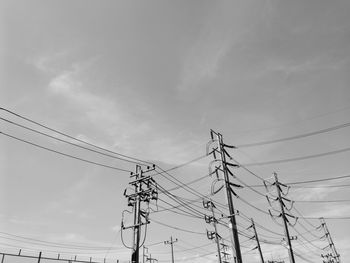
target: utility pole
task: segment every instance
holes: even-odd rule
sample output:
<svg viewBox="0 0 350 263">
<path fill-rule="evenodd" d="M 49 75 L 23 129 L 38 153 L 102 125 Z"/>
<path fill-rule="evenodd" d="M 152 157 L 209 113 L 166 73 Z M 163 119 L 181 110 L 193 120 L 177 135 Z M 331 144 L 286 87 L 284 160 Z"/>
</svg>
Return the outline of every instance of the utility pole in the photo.
<svg viewBox="0 0 350 263">
<path fill-rule="evenodd" d="M 325 237 L 326 237 L 329 244 L 330 250 L 331 248 L 332 253 L 325 255 L 321 255 L 322 257 L 327 259 L 327 262 L 334 262 L 333 259 L 335 260 L 335 263 L 340 263 L 340 256 L 337 251 L 335 247 L 334 243 L 331 236 L 325 221 L 324 218 L 320 218 L 321 224 L 322 227 L 325 233 Z"/>
<path fill-rule="evenodd" d="M 155 165 L 151 168 L 147 166 L 147 170 L 143 171 L 139 165 L 136 165 L 136 172 L 131 174 L 130 176 L 133 180 L 129 183 L 134 189 L 134 193 L 130 194 L 127 194 L 127 188 L 124 192 L 124 196 L 128 198 L 128 206 L 132 206 L 133 210 L 133 216 L 134 218 L 132 226 L 125 227 L 123 220 L 122 223 L 121 231 L 131 228 L 133 229 L 132 248 L 131 263 L 139 263 L 139 249 L 142 245 L 140 245 L 140 241 L 141 227 L 150 223 L 148 217 L 149 213 L 141 208 L 141 203 L 143 202 L 148 203 L 152 200 L 158 200 L 158 193 L 154 179 L 150 176 L 146 176 L 143 174 L 155 170 Z M 124 218 L 124 212 L 123 215 Z"/>
<path fill-rule="evenodd" d="M 227 150 L 226 152 L 225 147 L 235 148 L 224 144 L 222 135 L 211 130 L 211 137 L 214 142 L 214 134 L 216 135 L 216 139 L 218 143 L 218 147 L 219 157 L 221 161 L 222 169 L 224 176 L 225 186 L 228 204 L 229 210 L 230 216 L 229 214 L 230 220 L 230 226 L 232 230 L 232 234 L 233 236 L 235 253 L 237 258 L 237 263 L 242 263 L 242 257 L 241 253 L 237 227 L 234 208 L 233 204 L 232 193 L 233 191 L 231 187 L 232 183 L 230 183 L 229 176 L 229 172 L 228 165 L 232 166 L 237 167 L 237 165 L 229 163 L 226 160 Z M 213 152 L 215 158 L 216 158 L 215 153 L 215 149 Z"/>
<path fill-rule="evenodd" d="M 143 263 L 145 263 L 145 255 L 146 257 L 149 255 L 145 254 L 145 251 L 146 249 L 148 254 L 148 248 L 144 246 L 143 247 Z"/>
<path fill-rule="evenodd" d="M 212 213 L 212 216 L 209 216 L 205 215 L 205 220 L 207 224 L 213 223 L 215 233 L 209 232 L 207 230 L 207 237 L 210 239 L 214 238 L 213 237 L 214 234 L 215 236 L 215 240 L 217 245 L 218 257 L 218 262 L 221 263 L 222 263 L 220 246 L 219 237 L 217 229 L 217 220 L 215 217 L 214 209 L 215 205 L 213 204 L 212 200 L 208 201 L 203 200 L 203 207 L 207 209 L 211 208 L 210 209 Z"/>
<path fill-rule="evenodd" d="M 173 244 L 178 241 L 177 237 L 174 241 L 171 235 L 170 240 L 169 242 L 169 240 L 165 241 L 164 240 L 164 244 L 170 244 L 171 246 L 172 261 L 172 263 L 176 262 L 174 261 L 174 257 Z"/>
<path fill-rule="evenodd" d="M 159 262 L 158 261 L 156 258 L 152 258 L 151 253 L 149 257 L 148 256 L 146 260 L 149 261 L 151 262 L 149 263 L 154 263 L 155 261 Z"/>
<path fill-rule="evenodd" d="M 285 215 L 283 200 L 282 200 L 280 184 L 278 181 L 277 173 L 274 173 L 275 181 L 278 197 L 279 202 L 280 204 L 281 214 L 283 221 L 284 225 L 284 229 L 287 242 L 289 255 L 290 261 L 291 263 L 295 263 L 295 261 L 292 247 L 291 243 L 291 239 L 289 233 L 287 222 L 286 213 Z"/>
<path fill-rule="evenodd" d="M 252 226 L 252 227 L 254 231 L 254 235 L 257 242 L 257 247 L 260 255 L 261 263 L 264 263 L 264 260 L 260 245 L 259 239 L 258 236 L 255 225 L 253 218 L 251 218 Z"/>
</svg>

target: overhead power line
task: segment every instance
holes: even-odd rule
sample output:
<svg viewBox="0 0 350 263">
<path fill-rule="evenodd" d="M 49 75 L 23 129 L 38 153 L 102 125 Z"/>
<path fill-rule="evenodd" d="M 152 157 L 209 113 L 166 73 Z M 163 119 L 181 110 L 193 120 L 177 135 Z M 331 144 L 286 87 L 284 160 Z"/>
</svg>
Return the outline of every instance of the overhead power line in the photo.
<svg viewBox="0 0 350 263">
<path fill-rule="evenodd" d="M 33 120 L 29 118 L 2 107 L 0 107 L 0 110 L 4 111 L 10 114 L 27 121 L 34 124 L 51 131 L 66 137 L 84 144 L 113 154 L 139 162 L 143 163 L 143 165 L 153 165 L 153 163 L 136 158 L 123 154 L 113 151 L 107 149 L 96 145 L 85 141 L 74 137 L 74 136 L 69 135 L 56 129 L 48 127 L 48 126 Z"/>
<path fill-rule="evenodd" d="M 0 130 L 0 134 L 1 134 L 15 140 L 28 144 L 47 151 L 51 152 L 67 157 L 84 162 L 107 168 L 120 171 L 126 172 L 130 173 L 132 171 L 124 169 L 96 162 L 72 155 L 65 153 L 46 147 L 40 145 L 23 139 L 17 137 L 6 133 L 1 131 Z"/>
<path fill-rule="evenodd" d="M 311 183 L 327 181 L 336 180 L 347 178 L 350 178 L 350 175 L 346 175 L 342 176 L 334 177 L 321 179 L 309 180 L 293 182 L 290 182 L 286 183 L 287 185 L 299 188 L 315 188 L 311 186 L 309 187 L 304 186 L 302 187 L 298 185 L 303 184 Z M 250 187 L 266 187 L 263 185 L 250 185 Z M 338 185 L 337 187 L 348 186 L 346 185 Z M 314 187 L 317 188 L 317 186 Z"/>
<path fill-rule="evenodd" d="M 343 187 L 345 188 L 350 187 L 350 184 L 345 184 L 343 185 L 328 185 L 312 186 L 293 186 L 293 188 L 306 188 L 304 189 L 313 188 L 343 188 Z"/>
<path fill-rule="evenodd" d="M 152 222 L 155 222 L 156 223 L 164 226 L 170 228 L 181 231 L 194 234 L 202 235 L 206 235 L 206 234 L 202 232 L 198 232 L 186 229 L 185 229 L 178 227 L 174 227 L 176 226 L 166 224 L 158 221 L 152 218 Z"/>
<path fill-rule="evenodd" d="M 15 240 L 22 242 L 38 244 L 47 246 L 56 247 L 61 247 L 73 249 L 90 250 L 105 250 L 109 248 L 110 247 L 104 246 L 88 246 L 81 244 L 74 244 L 60 243 L 47 241 L 28 237 L 9 233 L 0 231 L 0 239 L 1 238 L 10 239 L 10 238 L 2 236 L 1 235 L 5 235 L 11 237 Z M 115 249 L 122 249 L 122 247 L 112 247 L 113 251 Z"/>
<path fill-rule="evenodd" d="M 128 163 L 141 164 L 134 161 L 123 158 L 113 155 L 102 152 L 83 146 L 79 144 L 56 137 L 48 134 L 31 128 L 20 124 L 1 117 L 0 116 L 0 120 L 5 121 L 11 124 L 16 126 L 30 131 L 44 136 L 61 142 L 80 148 L 88 151 L 92 152 L 108 157 L 116 159 L 123 161 L 130 162 Z"/>
<path fill-rule="evenodd" d="M 350 202 L 350 200 L 346 200 L 346 199 L 344 200 L 293 200 L 294 202 L 303 203 L 330 203 L 345 202 Z"/>
<path fill-rule="evenodd" d="M 325 156 L 337 154 L 345 152 L 350 151 L 350 147 L 349 147 L 338 150 L 326 152 L 318 154 L 310 155 L 299 157 L 285 159 L 275 160 L 263 162 L 257 162 L 244 164 L 244 166 L 257 166 L 273 164 L 290 162 L 299 161 L 316 158 Z"/>
<path fill-rule="evenodd" d="M 286 183 L 288 185 L 295 185 L 307 183 L 321 182 L 324 181 L 336 180 L 346 178 L 350 178 L 350 175 L 343 175 L 345 176 L 332 177 L 328 178 L 320 179 L 311 180 L 301 181 Z"/>
<path fill-rule="evenodd" d="M 249 147 L 265 145 L 281 142 L 292 140 L 299 139 L 307 137 L 312 136 L 319 134 L 325 133 L 336 130 L 348 127 L 350 126 L 350 122 L 349 122 L 342 124 L 331 127 L 324 129 L 319 130 L 312 132 L 302 134 L 294 136 L 277 139 L 264 141 L 259 142 L 251 143 L 236 145 L 237 148 L 245 148 Z"/>
</svg>

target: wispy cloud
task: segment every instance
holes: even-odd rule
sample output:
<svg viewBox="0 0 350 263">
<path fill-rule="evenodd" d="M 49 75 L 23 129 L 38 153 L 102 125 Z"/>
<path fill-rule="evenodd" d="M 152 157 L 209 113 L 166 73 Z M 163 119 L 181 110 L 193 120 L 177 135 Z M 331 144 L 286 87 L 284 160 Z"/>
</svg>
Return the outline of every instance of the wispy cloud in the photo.
<svg viewBox="0 0 350 263">
<path fill-rule="evenodd" d="M 233 42 L 232 34 L 232 29 L 228 21 L 229 14 L 225 12 L 226 4 L 218 4 L 213 13 L 212 12 L 203 26 L 196 41 L 185 58 L 180 83 L 178 87 L 178 91 L 190 91 L 196 89 L 202 81 L 211 79 L 216 77 L 220 64 L 221 60 L 229 51 Z"/>
</svg>

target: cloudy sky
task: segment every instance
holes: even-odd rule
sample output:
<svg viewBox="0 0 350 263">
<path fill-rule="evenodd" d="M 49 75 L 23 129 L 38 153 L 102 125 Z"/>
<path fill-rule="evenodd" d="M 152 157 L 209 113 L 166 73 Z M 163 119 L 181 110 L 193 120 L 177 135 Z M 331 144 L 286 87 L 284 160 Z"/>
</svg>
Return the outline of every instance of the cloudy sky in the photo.
<svg viewBox="0 0 350 263">
<path fill-rule="evenodd" d="M 350 119 L 350 1 L 310 1 L 239 0 L 229 1 L 21 1 L 1 0 L 0 43 L 0 106 L 77 138 L 126 155 L 155 163 L 165 169 L 187 162 L 205 154 L 211 129 L 221 132 L 227 144 L 238 145 L 295 136 L 349 123 Z M 101 167 L 47 151 L 0 134 L 0 249 L 12 252 L 22 248 L 28 255 L 43 251 L 49 255 L 59 252 L 67 257 L 78 254 L 82 258 L 117 259 L 127 263 L 131 252 L 123 247 L 119 232 L 122 212 L 128 208 L 123 193 L 130 179 L 126 172 Z M 276 171 L 281 181 L 287 183 L 349 175 L 350 128 L 344 128 L 299 139 L 229 151 L 232 156 L 244 165 L 345 150 L 337 154 L 297 161 L 248 166 L 253 172 L 268 180 Z M 151 218 L 164 224 L 196 232 L 190 233 L 153 222 L 149 225 L 145 242 L 151 254 L 161 262 L 170 262 L 170 247 L 159 243 L 173 236 L 179 240 L 175 245 L 176 262 L 216 262 L 215 247 L 203 234 L 210 227 L 202 220 L 174 213 L 170 210 L 151 214 Z M 58 135 L 1 110 L 0 132 L 74 156 L 126 170 L 134 170 L 136 165 L 96 154 L 29 131 L 13 124 L 19 124 L 62 138 Z M 304 216 L 338 218 L 350 216 L 349 188 L 341 187 L 295 188 L 290 189 L 288 198 L 301 201 L 345 200 L 332 203 L 296 202 L 295 207 Z M 292 243 L 300 256 L 296 262 L 320 261 L 321 248 L 327 246 L 327 241 L 316 239 L 324 234 L 311 227 L 320 225 L 319 220 L 300 220 L 291 235 L 304 234 Z M 343 259 L 350 257 L 349 219 L 328 219 L 327 223 L 338 251 Z M 206 175 L 211 156 L 169 172 L 181 182 L 189 182 Z M 271 230 L 283 234 L 283 229 L 266 215 L 235 198 L 235 208 Z M 266 211 L 270 208 L 265 198 L 245 187 L 238 194 L 250 203 Z M 281 245 L 262 244 L 265 260 L 288 257 L 287 250 Z M 257 262 L 258 256 L 254 243 L 241 236 L 244 263 Z M 235 171 L 238 179 L 249 185 L 261 184 L 260 180 L 240 168 Z M 208 177 L 191 185 L 202 194 L 210 193 L 212 178 Z M 348 185 L 350 181 L 345 178 L 298 186 Z M 263 239 L 280 243 L 283 237 L 259 228 Z M 175 195 L 193 200 L 199 198 L 182 189 L 172 190 Z M 157 181 L 168 189 L 177 186 L 160 175 Z M 241 232 L 250 224 L 241 215 L 237 218 Z M 22 237 L 62 244 L 36 243 Z M 225 197 L 221 192 L 215 198 L 224 204 Z M 125 241 L 130 243 L 130 233 L 125 231 Z M 227 229 L 221 228 L 222 235 L 229 238 Z M 86 250 L 88 246 L 105 250 Z M 161 207 L 170 207 L 166 203 L 159 201 Z M 161 198 L 172 204 L 176 204 L 165 197 Z"/>
</svg>

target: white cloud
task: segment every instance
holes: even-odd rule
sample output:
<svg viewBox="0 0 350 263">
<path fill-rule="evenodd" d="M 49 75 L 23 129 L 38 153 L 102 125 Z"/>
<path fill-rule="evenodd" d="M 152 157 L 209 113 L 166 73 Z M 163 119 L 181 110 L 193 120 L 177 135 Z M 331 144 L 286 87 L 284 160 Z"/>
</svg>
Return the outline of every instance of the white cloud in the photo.
<svg viewBox="0 0 350 263">
<path fill-rule="evenodd" d="M 216 77 L 221 60 L 231 48 L 233 41 L 232 34 L 232 29 L 230 26 L 230 14 L 226 11 L 228 7 L 227 4 L 219 3 L 213 9 L 213 11 L 207 19 L 201 30 L 197 39 L 189 51 L 184 61 L 183 71 L 178 89 L 180 91 L 189 91 L 197 88 L 203 80 L 209 80 Z"/>
</svg>

